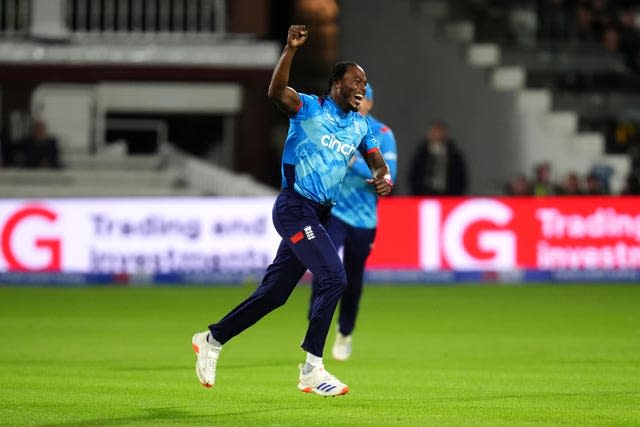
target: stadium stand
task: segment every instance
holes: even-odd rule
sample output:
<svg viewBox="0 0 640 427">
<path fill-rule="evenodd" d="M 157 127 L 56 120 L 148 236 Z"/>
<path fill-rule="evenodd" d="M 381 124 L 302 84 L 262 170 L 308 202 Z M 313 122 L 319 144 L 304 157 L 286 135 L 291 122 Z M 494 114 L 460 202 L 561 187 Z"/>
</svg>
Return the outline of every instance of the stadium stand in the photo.
<svg viewBox="0 0 640 427">
<path fill-rule="evenodd" d="M 4 112 L 4 147 L 14 148 L 22 131 L 33 119 L 44 120 L 59 143 L 62 170 L 22 169 L 6 161 L 0 172 L 0 195 L 6 197 L 175 196 L 208 195 L 261 195 L 275 193 L 248 175 L 232 172 L 234 135 L 237 116 L 244 106 L 244 85 L 227 77 L 238 70 L 249 81 L 255 72 L 271 69 L 279 55 L 279 45 L 244 34 L 232 34 L 227 30 L 228 3 L 221 0 L 204 0 L 196 2 L 175 2 L 160 0 L 105 1 L 75 0 L 0 0 L 0 63 L 6 67 L 4 74 L 26 86 L 33 85 L 25 118 L 14 122 L 14 110 Z M 169 129 L 163 114 L 211 116 L 220 121 L 222 129 L 216 158 L 219 164 L 201 160 L 172 146 Z M 152 135 L 152 148 L 136 152 L 124 143 L 109 136 L 109 132 L 120 134 L 144 132 Z M 185 83 L 190 76 L 196 76 L 193 82 Z M 220 75 L 221 82 L 211 81 Z"/>
<path fill-rule="evenodd" d="M 468 63 L 487 72 L 488 80 L 495 89 L 516 93 L 531 122 L 536 121 L 543 125 L 537 143 L 550 157 L 538 161 L 551 160 L 560 177 L 574 169 L 586 174 L 594 168 L 605 166 L 613 170 L 611 185 L 614 193 L 620 192 L 628 175 L 640 173 L 632 169 L 629 153 L 637 143 L 640 118 L 637 93 L 640 87 L 640 77 L 630 66 L 629 57 L 605 44 L 603 35 L 609 27 L 621 28 L 617 17 L 634 6 L 631 2 L 609 2 L 605 11 L 597 10 L 597 2 L 577 2 L 477 0 L 473 1 L 456 0 L 448 2 L 428 1 L 422 3 L 437 18 L 443 35 L 465 47 Z M 586 32 L 580 27 L 580 7 L 594 14 Z M 545 147 L 544 139 L 553 139 L 554 143 Z M 638 28 L 634 25 L 631 31 L 637 34 Z M 565 147 L 559 150 L 557 140 Z"/>
</svg>

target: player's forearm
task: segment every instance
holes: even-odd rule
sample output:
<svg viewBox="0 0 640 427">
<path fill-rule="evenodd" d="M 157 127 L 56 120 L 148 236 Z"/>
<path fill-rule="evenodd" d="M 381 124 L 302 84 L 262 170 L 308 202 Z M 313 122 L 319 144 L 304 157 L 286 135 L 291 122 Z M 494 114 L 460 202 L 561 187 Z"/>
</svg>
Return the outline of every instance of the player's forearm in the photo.
<svg viewBox="0 0 640 427">
<path fill-rule="evenodd" d="M 282 101 L 286 94 L 286 89 L 288 85 L 291 67 L 293 58 L 298 48 L 293 48 L 286 45 L 274 69 L 268 90 L 268 97 L 277 102 Z"/>
<path fill-rule="evenodd" d="M 391 176 L 388 166 L 387 167 L 386 162 L 384 166 L 371 171 L 376 179 L 383 179 L 390 183 L 391 184 L 392 183 Z"/>
<path fill-rule="evenodd" d="M 368 164 L 372 174 L 374 178 L 378 178 L 391 179 L 389 167 L 382 156 L 379 151 L 375 151 L 368 156 Z"/>
<path fill-rule="evenodd" d="M 392 191 L 393 185 L 389 171 L 389 168 L 379 150 L 371 152 L 367 157 L 368 163 L 374 178 L 368 182 L 373 185 L 377 194 L 380 196 L 386 196 Z"/>
</svg>

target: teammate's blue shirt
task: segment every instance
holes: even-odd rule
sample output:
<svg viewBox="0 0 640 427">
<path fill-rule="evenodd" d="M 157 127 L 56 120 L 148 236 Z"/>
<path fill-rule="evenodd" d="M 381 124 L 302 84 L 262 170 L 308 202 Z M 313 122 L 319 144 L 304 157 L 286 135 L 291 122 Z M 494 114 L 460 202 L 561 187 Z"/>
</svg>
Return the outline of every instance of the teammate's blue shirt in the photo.
<svg viewBox="0 0 640 427">
<path fill-rule="evenodd" d="M 320 98 L 314 95 L 299 93 L 301 103 L 297 112 L 291 116 L 288 134 L 284 146 L 282 161 L 282 188 L 292 188 L 302 196 L 322 204 L 335 204 L 351 159 L 358 150 L 364 155 L 371 150 L 378 149 L 379 145 L 374 135 L 369 121 L 357 112 L 343 112 L 330 97 Z"/>
<path fill-rule="evenodd" d="M 332 214 L 349 225 L 361 228 L 375 228 L 377 224 L 377 204 L 378 198 L 373 186 L 367 183 L 366 179 L 372 178 L 372 174 L 363 157 L 357 154 L 355 161 L 348 170 L 336 205 L 332 210 Z M 367 118 L 376 138 L 379 142 L 380 150 L 390 170 L 392 181 L 396 183 L 397 167 L 397 152 L 396 141 L 392 130 L 369 114 Z"/>
</svg>

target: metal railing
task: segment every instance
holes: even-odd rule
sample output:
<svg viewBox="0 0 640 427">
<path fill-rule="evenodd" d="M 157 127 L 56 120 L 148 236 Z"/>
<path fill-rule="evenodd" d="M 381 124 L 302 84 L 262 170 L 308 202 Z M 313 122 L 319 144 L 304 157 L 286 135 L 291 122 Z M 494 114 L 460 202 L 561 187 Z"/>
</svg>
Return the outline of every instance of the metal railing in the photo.
<svg viewBox="0 0 640 427">
<path fill-rule="evenodd" d="M 205 36 L 220 35 L 226 33 L 226 0 L 66 0 L 67 26 L 72 33 L 78 35 L 101 35 L 105 36 L 132 35 L 166 36 L 179 38 L 187 36 Z"/>
<path fill-rule="evenodd" d="M 28 33 L 30 22 L 30 0 L 0 0 L 0 36 L 20 36 Z"/>
</svg>

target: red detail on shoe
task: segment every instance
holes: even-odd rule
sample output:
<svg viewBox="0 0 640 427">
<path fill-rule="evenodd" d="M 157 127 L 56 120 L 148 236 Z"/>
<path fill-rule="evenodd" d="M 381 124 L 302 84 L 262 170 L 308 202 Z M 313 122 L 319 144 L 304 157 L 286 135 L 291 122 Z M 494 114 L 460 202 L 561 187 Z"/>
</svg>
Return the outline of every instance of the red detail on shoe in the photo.
<svg viewBox="0 0 640 427">
<path fill-rule="evenodd" d="M 209 388 L 213 387 L 213 385 L 205 383 L 201 383 L 204 387 Z"/>
<path fill-rule="evenodd" d="M 302 231 L 299 231 L 299 232 L 290 237 L 290 241 L 294 244 L 298 243 L 298 242 L 304 238 L 304 235 Z"/>
<path fill-rule="evenodd" d="M 300 390 L 306 393 L 308 393 L 312 391 L 312 388 L 310 387 L 306 387 L 303 389 Z"/>
<path fill-rule="evenodd" d="M 199 347 L 194 343 L 192 343 L 192 346 L 196 354 L 199 354 Z"/>
<path fill-rule="evenodd" d="M 349 389 L 350 388 L 346 387 L 342 389 L 338 395 L 343 395 L 348 393 Z"/>
</svg>

